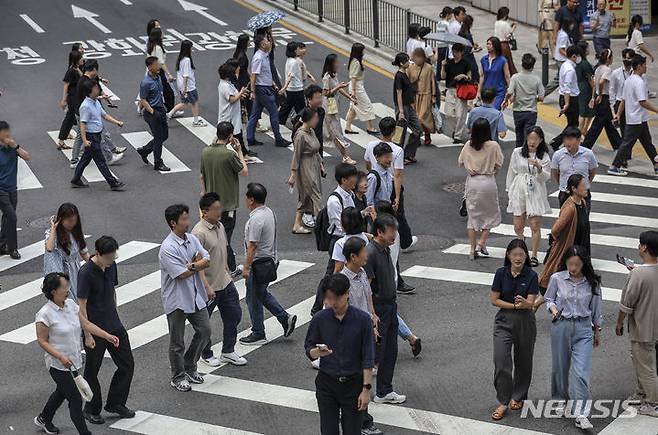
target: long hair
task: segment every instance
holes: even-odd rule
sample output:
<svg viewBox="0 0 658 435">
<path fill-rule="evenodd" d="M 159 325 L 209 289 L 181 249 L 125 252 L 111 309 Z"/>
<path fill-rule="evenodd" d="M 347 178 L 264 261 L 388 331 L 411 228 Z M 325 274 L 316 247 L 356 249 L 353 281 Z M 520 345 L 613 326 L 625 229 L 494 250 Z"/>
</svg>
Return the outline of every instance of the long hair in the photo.
<svg viewBox="0 0 658 435">
<path fill-rule="evenodd" d="M 464 19 L 461 26 L 459 33 L 460 36 L 469 35 L 471 32 L 471 28 L 473 24 L 474 20 L 472 16 L 467 14 Z"/>
<path fill-rule="evenodd" d="M 150 54 L 152 53 L 156 46 L 160 46 L 164 52 L 164 48 L 162 38 L 162 30 L 159 28 L 153 28 L 149 34 L 147 44 L 147 53 Z"/>
<path fill-rule="evenodd" d="M 338 58 L 336 54 L 332 53 L 327 55 L 325 59 L 322 71 L 322 78 L 328 73 L 332 77 L 336 77 L 336 63 Z"/>
<path fill-rule="evenodd" d="M 566 191 L 570 196 L 573 195 L 577 188 L 580 183 L 584 180 L 584 176 L 580 174 L 573 174 L 571 175 L 570 175 L 567 181 Z"/>
<path fill-rule="evenodd" d="M 235 50 L 232 57 L 235 59 L 239 59 L 241 55 L 245 55 L 248 47 L 250 38 L 248 34 L 241 34 L 238 38 L 236 44 Z"/>
<path fill-rule="evenodd" d="M 643 23 L 643 19 L 641 15 L 635 15 L 631 17 L 631 18 L 628 29 L 627 34 L 626 42 L 629 42 L 631 38 L 633 31 L 635 28 L 636 24 L 639 24 L 641 27 Z"/>
<path fill-rule="evenodd" d="M 608 60 L 612 60 L 613 56 L 612 52 L 609 48 L 605 48 L 599 53 L 598 58 L 598 64 L 601 65 L 606 65 L 608 61 Z"/>
<path fill-rule="evenodd" d="M 573 245 L 566 250 L 562 258 L 559 271 L 564 271 L 568 269 L 566 264 L 569 259 L 575 256 L 579 257 L 583 264 L 582 273 L 590 285 L 593 294 L 598 294 L 601 283 L 601 279 L 600 275 L 596 274 L 592 265 L 588 251 L 583 246 Z"/>
<path fill-rule="evenodd" d="M 192 57 L 192 49 L 193 45 L 192 41 L 188 40 L 182 41 L 178 57 L 176 63 L 176 70 L 178 71 L 180 67 L 180 63 L 182 59 L 186 57 L 190 59 L 190 64 L 192 69 L 195 69 L 194 63 Z"/>
<path fill-rule="evenodd" d="M 548 153 L 548 147 L 545 140 L 545 135 L 541 127 L 536 125 L 529 129 L 525 140 L 521 150 L 521 155 L 526 158 L 529 158 L 529 153 L 527 141 L 527 137 L 530 133 L 534 133 L 538 135 L 541 140 L 537 148 L 536 152 L 536 156 L 538 159 L 542 159 L 544 155 Z"/>
<path fill-rule="evenodd" d="M 148 36 L 155 27 L 156 29 L 156 23 L 160 23 L 158 19 L 152 19 L 148 21 L 146 31 L 146 35 Z"/>
<path fill-rule="evenodd" d="M 86 244 L 82 229 L 81 219 L 77 207 L 71 203 L 62 203 L 58 209 L 56 216 L 56 220 L 59 220 L 60 222 L 56 229 L 56 238 L 60 246 L 69 256 L 70 252 L 70 240 L 69 233 L 77 243 L 80 250 L 86 249 Z M 75 215 L 77 217 L 77 221 L 70 233 L 66 231 L 61 223 L 64 220 Z"/>
<path fill-rule="evenodd" d="M 493 36 L 489 38 L 488 37 L 487 41 L 490 41 L 497 57 L 502 55 L 502 46 L 500 41 L 498 37 Z"/>
<path fill-rule="evenodd" d="M 68 61 L 68 68 L 79 68 L 79 63 L 82 58 L 83 58 L 83 54 L 79 51 L 71 51 L 69 52 Z"/>
<path fill-rule="evenodd" d="M 471 147 L 478 151 L 482 149 L 485 142 L 492 140 L 491 135 L 491 128 L 489 122 L 484 118 L 478 118 L 473 124 L 471 138 L 469 142 Z"/>
<path fill-rule="evenodd" d="M 525 254 L 525 258 L 524 265 L 530 267 L 530 258 L 527 246 L 523 240 L 519 239 L 513 239 L 508 245 L 506 249 L 505 257 L 504 262 L 504 266 L 511 266 L 511 262 L 509 258 L 509 253 L 513 250 L 517 248 L 522 248 Z"/>
<path fill-rule="evenodd" d="M 359 62 L 361 70 L 363 71 L 364 70 L 363 61 L 362 63 L 365 47 L 363 44 L 359 43 L 354 43 L 352 46 L 348 62 L 348 68 L 350 64 L 351 65 L 352 60 L 355 59 Z"/>
</svg>

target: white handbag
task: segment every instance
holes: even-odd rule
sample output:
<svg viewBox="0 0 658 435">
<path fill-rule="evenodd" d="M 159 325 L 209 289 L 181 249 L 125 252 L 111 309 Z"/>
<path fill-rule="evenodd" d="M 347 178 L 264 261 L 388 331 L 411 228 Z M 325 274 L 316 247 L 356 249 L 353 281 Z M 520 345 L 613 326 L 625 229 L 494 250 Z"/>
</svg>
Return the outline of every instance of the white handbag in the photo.
<svg viewBox="0 0 658 435">
<path fill-rule="evenodd" d="M 79 372 L 79 370 L 73 364 L 69 369 L 72 377 L 77 388 L 84 402 L 90 402 L 93 397 L 93 393 L 88 383 Z"/>
</svg>

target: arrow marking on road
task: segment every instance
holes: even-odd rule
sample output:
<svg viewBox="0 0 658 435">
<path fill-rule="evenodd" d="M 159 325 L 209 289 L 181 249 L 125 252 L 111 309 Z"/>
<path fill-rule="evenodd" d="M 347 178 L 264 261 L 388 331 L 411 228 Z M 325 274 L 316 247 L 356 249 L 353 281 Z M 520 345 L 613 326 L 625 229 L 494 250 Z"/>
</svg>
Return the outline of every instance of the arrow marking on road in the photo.
<svg viewBox="0 0 658 435">
<path fill-rule="evenodd" d="M 102 32 L 107 34 L 113 32 L 105 26 L 96 19 L 99 15 L 85 9 L 78 7 L 74 5 L 71 5 L 72 11 L 74 18 L 83 18 L 87 20 L 91 24 L 98 28 Z"/>
<path fill-rule="evenodd" d="M 196 12 L 200 15 L 214 22 L 219 25 L 223 26 L 227 26 L 227 23 L 213 16 L 206 12 L 208 8 L 204 6 L 200 5 L 184 0 L 178 0 L 181 7 L 186 11 L 192 11 Z"/>
<path fill-rule="evenodd" d="M 132 2 L 128 0 L 120 0 L 121 3 L 125 5 L 132 5 Z"/>
</svg>

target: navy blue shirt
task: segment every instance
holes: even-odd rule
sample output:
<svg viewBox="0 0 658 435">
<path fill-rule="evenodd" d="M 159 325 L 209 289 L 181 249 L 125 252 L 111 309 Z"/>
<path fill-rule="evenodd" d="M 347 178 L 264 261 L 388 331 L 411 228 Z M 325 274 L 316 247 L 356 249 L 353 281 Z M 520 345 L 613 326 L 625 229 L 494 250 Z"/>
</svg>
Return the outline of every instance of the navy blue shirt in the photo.
<svg viewBox="0 0 658 435">
<path fill-rule="evenodd" d="M 159 75 L 154 77 L 147 71 L 140 85 L 140 98 L 146 100 L 152 108 L 164 108 L 163 85 Z"/>
<path fill-rule="evenodd" d="M 78 273 L 77 295 L 78 299 L 87 299 L 87 314 L 89 321 L 95 324 L 102 329 L 110 333 L 115 333 L 123 327 L 117 312 L 115 286 L 118 285 L 118 276 L 116 263 L 114 263 L 104 271 L 90 259 L 80 269 Z"/>
<path fill-rule="evenodd" d="M 310 359 L 310 351 L 318 344 L 326 344 L 333 352 L 328 356 L 321 358 L 320 371 L 332 377 L 351 376 L 359 374 L 365 369 L 370 369 L 374 367 L 374 338 L 371 318 L 369 314 L 349 305 L 342 320 L 337 319 L 333 309 L 323 309 L 314 315 L 309 326 L 304 345 L 306 354 Z"/>
<path fill-rule="evenodd" d="M 4 145 L 0 145 L 0 191 L 5 192 L 15 192 L 17 189 L 17 175 L 18 157 L 17 150 Z"/>
<path fill-rule="evenodd" d="M 525 298 L 532 294 L 536 295 L 539 291 L 538 278 L 537 273 L 527 266 L 524 266 L 520 274 L 515 279 L 511 273 L 511 266 L 505 266 L 500 268 L 496 271 L 491 289 L 491 291 L 500 293 L 500 299 L 513 304 L 516 295 L 520 295 Z"/>
</svg>

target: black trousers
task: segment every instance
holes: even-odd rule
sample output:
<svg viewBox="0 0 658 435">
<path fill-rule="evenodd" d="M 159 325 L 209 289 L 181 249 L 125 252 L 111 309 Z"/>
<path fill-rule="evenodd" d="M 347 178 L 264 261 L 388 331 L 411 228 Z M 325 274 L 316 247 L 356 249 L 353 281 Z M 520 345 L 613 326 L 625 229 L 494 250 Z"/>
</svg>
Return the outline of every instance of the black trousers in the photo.
<svg viewBox="0 0 658 435">
<path fill-rule="evenodd" d="M 380 342 L 376 347 L 376 360 L 379 364 L 378 367 L 376 392 L 378 397 L 382 397 L 393 391 L 392 383 L 398 352 L 398 346 L 397 337 L 398 329 L 397 306 L 396 302 L 388 302 L 374 301 L 374 306 L 375 312 L 380 320 L 379 327 L 379 331 L 381 338 Z"/>
<path fill-rule="evenodd" d="M 618 167 L 632 157 L 632 150 L 637 140 L 639 140 L 650 159 L 652 163 L 656 164 L 655 160 L 657 153 L 656 149 L 652 143 L 652 140 L 647 121 L 641 124 L 633 125 L 626 125 L 625 131 L 620 148 L 618 149 L 612 164 L 612 166 Z"/>
<path fill-rule="evenodd" d="M 161 157 L 163 144 L 168 139 L 168 126 L 166 114 L 162 107 L 154 108 L 153 114 L 150 114 L 146 109 L 143 113 L 143 117 L 150 129 L 153 139 L 146 144 L 143 148 L 150 153 L 153 152 L 154 158 L 154 163 L 158 163 L 162 161 Z"/>
<path fill-rule="evenodd" d="M 298 115 L 306 106 L 304 91 L 301 91 L 286 91 L 286 95 L 285 99 L 281 105 L 279 109 L 279 121 L 280 125 L 285 125 L 293 108 Z"/>
<path fill-rule="evenodd" d="M 569 196 L 566 192 L 560 191 L 558 196 L 559 204 L 560 209 L 564 203 L 568 198 Z M 592 191 L 588 190 L 588 193 L 585 199 L 587 210 L 589 213 L 591 210 L 591 192 Z"/>
<path fill-rule="evenodd" d="M 79 434 L 91 434 L 86 424 L 82 411 L 82 407 L 83 401 L 77 388 L 69 371 L 59 370 L 54 368 L 50 368 L 49 372 L 56 385 L 56 389 L 50 396 L 41 413 L 41 418 L 45 421 L 52 422 L 54 415 L 65 399 L 68 401 L 69 413 L 72 421 L 77 429 Z"/>
<path fill-rule="evenodd" d="M 72 106 L 70 101 L 69 101 L 66 112 L 61 124 L 60 129 L 58 136 L 58 140 L 66 140 L 73 126 L 77 123 L 75 113 L 76 115 L 76 109 Z"/>
<path fill-rule="evenodd" d="M 323 435 L 338 435 L 341 433 L 339 429 L 339 421 L 341 426 L 343 435 L 360 435 L 362 426 L 363 417 L 363 413 L 358 410 L 358 397 L 362 391 L 363 379 L 362 375 L 356 375 L 346 382 L 342 382 L 320 371 L 315 379 L 316 389 L 316 397 L 318 404 L 320 419 L 320 433 Z"/>
<path fill-rule="evenodd" d="M 400 193 L 400 200 L 398 205 L 398 209 L 395 216 L 398 222 L 398 231 L 400 235 L 400 245 L 401 249 L 406 249 L 411 245 L 412 241 L 412 232 L 406 217 L 404 205 L 404 186 L 401 186 Z M 395 190 L 393 188 L 391 199 L 391 203 L 395 198 Z"/>
<path fill-rule="evenodd" d="M 620 115 L 619 122 L 619 128 L 621 133 L 622 139 L 625 132 L 626 123 L 625 112 L 622 112 Z M 615 101 L 614 106 L 614 112 L 617 113 L 621 102 L 619 101 Z"/>
<path fill-rule="evenodd" d="M 608 138 L 614 150 L 616 150 L 621 146 L 622 139 L 619 133 L 612 123 L 613 114 L 609 102 L 609 95 L 603 95 L 600 103 L 595 108 L 596 114 L 591 126 L 585 135 L 582 145 L 587 148 L 591 149 L 603 130 L 605 129 Z"/>
<path fill-rule="evenodd" d="M 175 105 L 175 97 L 174 92 L 168 80 L 167 79 L 166 74 L 162 68 L 159 74 L 161 81 L 163 85 L 163 92 L 164 104 L 167 111 L 172 110 Z"/>
<path fill-rule="evenodd" d="M 0 191 L 0 211 L 2 214 L 2 218 L 0 222 L 0 248 L 4 246 L 10 251 L 17 249 L 17 215 L 16 211 L 17 207 L 17 191 L 10 192 Z"/>
<path fill-rule="evenodd" d="M 559 149 L 563 142 L 564 133 L 567 128 L 572 126 L 577 128 L 579 124 L 579 111 L 578 96 L 571 96 L 568 109 L 564 114 L 567 120 L 567 124 L 561 133 L 552 140 L 550 144 L 553 149 L 555 150 Z M 559 95 L 559 104 L 561 108 L 564 107 L 565 101 L 563 95 Z"/>
<path fill-rule="evenodd" d="M 332 275 L 334 270 L 335 265 L 335 261 L 331 258 L 336 241 L 340 239 L 343 236 L 332 236 L 329 246 L 328 253 L 329 257 L 327 267 L 325 272 L 325 276 Z M 311 316 L 323 309 L 323 296 L 321 287 L 319 282 L 316 292 L 316 297 L 313 305 L 311 311 Z"/>
<path fill-rule="evenodd" d="M 84 170 L 89 164 L 93 160 L 106 181 L 111 187 L 117 185 L 119 182 L 112 174 L 103 155 L 101 146 L 102 137 L 102 133 L 92 133 L 86 132 L 86 138 L 91 144 L 90 146 L 86 146 L 75 170 L 72 182 L 80 182 Z"/>
<path fill-rule="evenodd" d="M 536 124 L 537 118 L 537 111 L 514 111 L 513 115 L 515 127 L 515 134 L 516 138 L 515 147 L 522 147 L 526 139 L 527 134 L 530 129 Z"/>
<path fill-rule="evenodd" d="M 232 234 L 235 228 L 236 220 L 236 216 L 237 210 L 231 211 L 223 211 L 221 216 L 220 221 L 223 225 L 225 230 L 227 241 L 227 261 L 230 271 L 234 271 L 236 269 L 236 265 L 235 254 L 231 246 L 231 240 Z"/>
<path fill-rule="evenodd" d="M 134 372 L 134 361 L 127 331 L 123 327 L 119 330 L 111 333 L 119 339 L 119 346 L 115 347 L 101 338 L 94 336 L 95 345 L 93 349 L 84 346 L 87 356 L 84 371 L 84 377 L 90 385 L 93 395 L 91 402 L 85 404 L 85 411 L 95 415 L 100 414 L 102 409 L 102 399 L 101 388 L 98 379 L 98 374 L 103 363 L 105 351 L 107 350 L 117 368 L 113 376 L 108 391 L 106 405 L 126 405 Z"/>
</svg>

